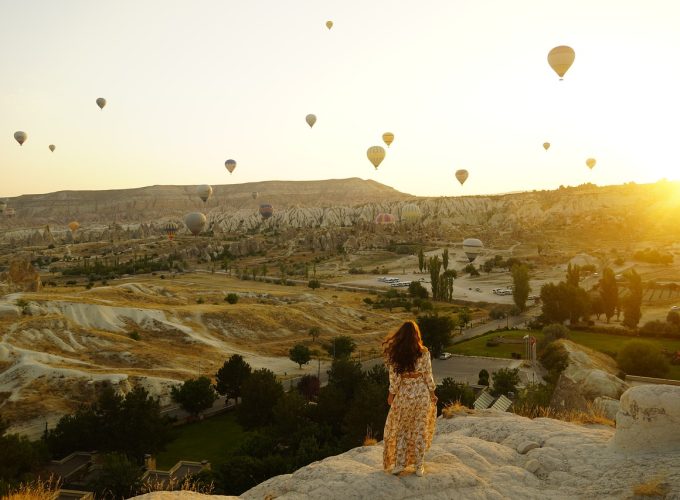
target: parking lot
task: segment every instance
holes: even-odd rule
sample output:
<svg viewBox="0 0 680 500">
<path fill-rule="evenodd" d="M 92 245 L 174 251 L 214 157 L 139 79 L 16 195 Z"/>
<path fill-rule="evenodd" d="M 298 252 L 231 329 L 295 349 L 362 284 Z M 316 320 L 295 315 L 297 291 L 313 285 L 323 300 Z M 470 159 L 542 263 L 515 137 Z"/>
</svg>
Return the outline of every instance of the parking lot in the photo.
<svg viewBox="0 0 680 500">
<path fill-rule="evenodd" d="M 477 384 L 479 371 L 486 369 L 490 374 L 502 368 L 520 368 L 520 376 L 522 383 L 532 382 L 532 379 L 541 380 L 537 375 L 533 375 L 531 368 L 521 368 L 522 361 L 518 360 L 494 358 L 489 358 L 454 355 L 447 360 L 433 359 L 432 362 L 433 373 L 436 384 L 440 384 L 444 378 L 449 377 L 453 378 L 457 382 L 466 382 L 470 384 Z"/>
</svg>

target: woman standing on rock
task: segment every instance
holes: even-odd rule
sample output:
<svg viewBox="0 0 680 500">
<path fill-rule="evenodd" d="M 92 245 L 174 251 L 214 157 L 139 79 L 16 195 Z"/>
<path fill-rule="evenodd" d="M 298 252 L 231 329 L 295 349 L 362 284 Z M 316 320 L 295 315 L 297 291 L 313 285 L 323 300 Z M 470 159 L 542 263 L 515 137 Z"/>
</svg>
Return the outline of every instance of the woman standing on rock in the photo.
<svg viewBox="0 0 680 500">
<path fill-rule="evenodd" d="M 390 383 L 388 401 L 390 408 L 384 430 L 384 448 L 383 461 L 384 471 L 398 474 L 411 465 L 415 465 L 417 476 L 424 475 L 424 454 L 429 449 L 435 429 L 436 407 L 435 385 L 432 374 L 431 361 L 428 349 L 423 345 L 419 328 L 415 322 L 407 321 L 383 342 L 383 348 L 389 370 Z"/>
</svg>

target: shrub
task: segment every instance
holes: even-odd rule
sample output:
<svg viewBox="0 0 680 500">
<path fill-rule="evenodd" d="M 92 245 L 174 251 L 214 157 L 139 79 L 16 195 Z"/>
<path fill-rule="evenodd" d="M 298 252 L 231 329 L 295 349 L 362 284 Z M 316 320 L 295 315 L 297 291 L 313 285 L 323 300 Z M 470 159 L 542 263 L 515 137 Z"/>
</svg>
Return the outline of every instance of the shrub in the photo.
<svg viewBox="0 0 680 500">
<path fill-rule="evenodd" d="M 236 304 L 238 301 L 238 295 L 234 293 L 231 293 L 227 294 L 224 300 L 230 304 Z"/>
<path fill-rule="evenodd" d="M 489 386 L 489 372 L 485 369 L 481 369 L 478 375 L 478 385 L 482 385 Z"/>
<path fill-rule="evenodd" d="M 310 279 L 308 283 L 308 287 L 314 290 L 320 287 L 321 285 L 320 281 L 316 279 Z"/>
<path fill-rule="evenodd" d="M 204 301 L 203 297 L 199 297 L 196 299 L 196 303 L 199 304 L 204 304 L 205 300 Z"/>
<path fill-rule="evenodd" d="M 515 368 L 515 369 L 502 368 L 492 374 L 493 388 L 491 393 L 495 396 L 506 395 L 507 397 L 510 392 L 515 393 L 517 392 L 517 386 L 520 382 L 519 375 L 519 369 Z"/>
<path fill-rule="evenodd" d="M 552 384 L 556 383 L 561 373 L 567 368 L 569 359 L 568 353 L 562 345 L 553 342 L 548 344 L 539 357 L 541 364 L 545 367 L 549 374 L 544 378 Z"/>
<path fill-rule="evenodd" d="M 663 378 L 667 375 L 670 368 L 668 360 L 654 345 L 644 341 L 638 340 L 631 340 L 625 344 L 619 352 L 617 358 L 618 367 L 627 374 L 632 375 Z"/>
<path fill-rule="evenodd" d="M 489 317 L 494 320 L 504 319 L 506 316 L 506 310 L 505 308 L 498 306 L 494 306 L 489 312 Z"/>
<path fill-rule="evenodd" d="M 136 331 L 134 331 L 129 334 L 129 336 L 130 338 L 136 341 L 142 340 L 140 334 Z"/>
<path fill-rule="evenodd" d="M 369 297 L 367 297 L 363 299 L 363 302 L 368 305 L 372 305 L 373 304 L 373 300 Z"/>
</svg>

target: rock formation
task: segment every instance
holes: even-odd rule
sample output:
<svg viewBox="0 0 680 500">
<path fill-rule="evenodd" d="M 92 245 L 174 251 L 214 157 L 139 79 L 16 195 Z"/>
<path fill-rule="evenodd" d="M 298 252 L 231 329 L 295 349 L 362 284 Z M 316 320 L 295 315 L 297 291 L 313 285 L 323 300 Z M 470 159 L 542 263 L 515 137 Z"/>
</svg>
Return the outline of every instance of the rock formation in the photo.
<svg viewBox="0 0 680 500">
<path fill-rule="evenodd" d="M 8 291 L 13 292 L 36 292 L 41 290 L 42 286 L 39 273 L 34 267 L 28 254 L 11 259 L 9 266 L 8 271 L 0 274 L 0 282 L 6 282 L 8 286 Z"/>
</svg>

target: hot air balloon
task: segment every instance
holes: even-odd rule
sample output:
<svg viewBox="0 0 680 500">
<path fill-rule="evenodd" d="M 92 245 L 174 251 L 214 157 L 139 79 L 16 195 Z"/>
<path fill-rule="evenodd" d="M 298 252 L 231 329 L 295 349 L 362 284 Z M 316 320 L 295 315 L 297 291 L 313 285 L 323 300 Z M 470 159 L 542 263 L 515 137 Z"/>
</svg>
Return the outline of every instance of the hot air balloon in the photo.
<svg viewBox="0 0 680 500">
<path fill-rule="evenodd" d="M 197 186 L 197 193 L 201 200 L 205 203 L 211 196 L 213 191 L 211 186 L 206 184 L 202 185 Z"/>
<path fill-rule="evenodd" d="M 258 198 L 259 197 L 259 193 L 255 191 L 251 192 L 251 195 L 254 200 Z"/>
<path fill-rule="evenodd" d="M 106 106 L 107 102 L 106 99 L 100 97 L 96 99 L 96 103 L 100 109 L 102 109 Z"/>
<path fill-rule="evenodd" d="M 317 119 L 315 115 L 313 114 L 308 114 L 306 117 L 306 121 L 308 125 L 312 128 L 316 122 Z"/>
<path fill-rule="evenodd" d="M 575 60 L 575 52 L 571 47 L 565 46 L 558 46 L 549 51 L 548 60 L 550 66 L 557 74 L 560 78 L 561 81 L 565 74 L 569 69 Z"/>
<path fill-rule="evenodd" d="M 587 164 L 588 168 L 592 170 L 596 164 L 596 159 L 592 158 L 588 158 L 586 161 L 586 166 Z"/>
<path fill-rule="evenodd" d="M 383 140 L 388 147 L 390 146 L 394 139 L 394 134 L 390 132 L 385 132 L 382 136 Z"/>
<path fill-rule="evenodd" d="M 329 21 L 326 22 L 326 27 L 330 30 L 333 26 L 333 22 L 329 20 Z"/>
<path fill-rule="evenodd" d="M 545 142 L 544 144 L 543 142 L 543 147 L 547 152 L 550 147 L 550 143 L 549 142 Z"/>
<path fill-rule="evenodd" d="M 468 238 L 463 241 L 463 250 L 470 262 L 474 261 L 481 251 L 483 247 L 483 243 L 479 239 L 473 238 Z"/>
<path fill-rule="evenodd" d="M 75 236 L 76 231 L 79 229 L 80 225 L 77 221 L 73 221 L 69 223 L 68 226 L 71 232 L 72 236 Z"/>
<path fill-rule="evenodd" d="M 172 241 L 175 235 L 179 228 L 178 226 L 175 222 L 169 221 L 171 222 L 167 222 L 164 226 L 163 229 L 166 234 L 168 238 L 168 239 Z"/>
<path fill-rule="evenodd" d="M 23 144 L 27 139 L 27 134 L 22 131 L 18 131 L 14 133 L 14 137 L 17 142 L 22 146 Z"/>
<path fill-rule="evenodd" d="M 184 222 L 187 227 L 194 236 L 198 235 L 204 228 L 207 222 L 206 216 L 202 213 L 198 212 L 193 212 L 186 215 L 184 219 Z"/>
<path fill-rule="evenodd" d="M 460 182 L 461 186 L 464 185 L 464 184 L 467 179 L 469 175 L 468 171 L 464 169 L 460 169 L 455 172 L 455 176 L 458 181 Z"/>
<path fill-rule="evenodd" d="M 7 203 L 4 201 L 0 201 L 0 214 L 3 214 L 5 211 L 7 207 Z"/>
<path fill-rule="evenodd" d="M 387 213 L 380 213 L 376 216 L 375 221 L 375 223 L 378 224 L 384 225 L 389 224 L 393 224 L 396 222 L 396 218 L 391 214 Z"/>
<path fill-rule="evenodd" d="M 262 217 L 264 220 L 271 218 L 273 214 L 273 208 L 271 204 L 261 204 L 259 208 L 259 213 Z"/>
<path fill-rule="evenodd" d="M 408 223 L 414 223 L 420 220 L 421 216 L 421 210 L 416 204 L 410 203 L 404 206 L 401 210 L 401 221 Z"/>
<path fill-rule="evenodd" d="M 11 218 L 15 216 L 16 214 L 15 208 L 9 207 L 5 209 L 4 213 L 6 217 Z"/>
<path fill-rule="evenodd" d="M 380 146 L 373 146 L 367 149 L 367 156 L 369 160 L 374 166 L 376 170 L 381 163 L 385 157 L 386 151 Z"/>
<path fill-rule="evenodd" d="M 54 151 L 56 148 L 56 146 L 52 144 L 48 146 L 50 147 L 49 148 L 51 152 L 55 152 Z"/>
<path fill-rule="evenodd" d="M 235 169 L 237 164 L 235 160 L 231 159 L 229 159 L 225 161 L 225 166 L 227 170 L 228 170 L 231 175 Z"/>
</svg>

